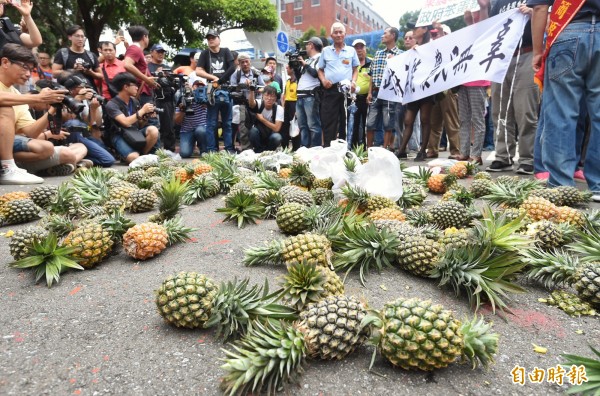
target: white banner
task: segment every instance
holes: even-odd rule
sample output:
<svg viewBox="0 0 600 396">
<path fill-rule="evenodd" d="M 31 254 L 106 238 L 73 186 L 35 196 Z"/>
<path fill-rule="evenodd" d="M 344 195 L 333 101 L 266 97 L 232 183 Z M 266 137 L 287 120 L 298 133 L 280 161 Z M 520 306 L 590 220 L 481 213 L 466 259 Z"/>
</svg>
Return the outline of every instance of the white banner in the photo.
<svg viewBox="0 0 600 396">
<path fill-rule="evenodd" d="M 472 81 L 485 80 L 502 83 L 529 17 L 523 14 L 517 8 L 509 11 L 465 28 L 389 59 L 381 83 L 378 98 L 396 102 L 409 103 L 417 100 Z"/>
<path fill-rule="evenodd" d="M 476 11 L 480 9 L 477 0 L 426 0 L 425 5 L 420 12 L 416 26 L 423 26 L 430 25 L 435 21 L 442 22 L 459 16 L 463 16 L 466 10 Z"/>
</svg>

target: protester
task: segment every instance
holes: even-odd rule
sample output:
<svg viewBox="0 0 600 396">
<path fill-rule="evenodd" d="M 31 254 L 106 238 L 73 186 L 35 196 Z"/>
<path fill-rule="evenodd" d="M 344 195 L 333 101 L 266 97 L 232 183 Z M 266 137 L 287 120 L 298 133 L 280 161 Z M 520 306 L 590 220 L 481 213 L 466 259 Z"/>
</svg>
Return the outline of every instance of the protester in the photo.
<svg viewBox="0 0 600 396">
<path fill-rule="evenodd" d="M 70 71 L 78 74 L 86 79 L 90 87 L 96 87 L 96 80 L 101 80 L 103 77 L 101 72 L 96 54 L 90 51 L 85 49 L 86 36 L 82 27 L 78 25 L 73 25 L 67 29 L 67 34 L 68 38 L 71 43 L 70 47 L 61 49 L 54 55 L 52 68 L 54 77 L 58 77 L 62 71 Z"/>
</svg>

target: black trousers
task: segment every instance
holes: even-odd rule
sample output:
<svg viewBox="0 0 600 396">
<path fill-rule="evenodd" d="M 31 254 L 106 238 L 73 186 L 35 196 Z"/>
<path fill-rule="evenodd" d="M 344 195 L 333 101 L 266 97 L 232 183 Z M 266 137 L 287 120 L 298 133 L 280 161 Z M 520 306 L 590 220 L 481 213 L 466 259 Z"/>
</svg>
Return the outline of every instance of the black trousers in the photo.
<svg viewBox="0 0 600 396">
<path fill-rule="evenodd" d="M 368 110 L 367 95 L 358 95 L 355 102 L 357 109 L 354 115 L 354 121 L 352 137 L 352 141 L 351 143 L 353 147 L 361 144 L 365 144 L 365 130 Z"/>
<path fill-rule="evenodd" d="M 323 137 L 324 147 L 329 147 L 332 140 L 337 139 L 338 132 L 340 129 L 340 124 L 341 114 L 346 114 L 346 99 L 343 93 L 339 92 L 337 85 L 329 89 L 324 90 L 321 102 L 321 109 L 320 113 L 323 132 Z M 343 120 L 343 127 L 345 127 L 345 120 Z M 345 138 L 345 133 L 343 137 Z"/>
<path fill-rule="evenodd" d="M 174 127 L 174 118 L 175 108 L 174 103 L 172 99 L 167 99 L 163 100 L 156 100 L 156 107 L 164 109 L 165 112 L 159 113 L 160 127 L 160 138 L 164 148 L 173 152 L 175 152 L 176 143 L 176 139 Z"/>
</svg>

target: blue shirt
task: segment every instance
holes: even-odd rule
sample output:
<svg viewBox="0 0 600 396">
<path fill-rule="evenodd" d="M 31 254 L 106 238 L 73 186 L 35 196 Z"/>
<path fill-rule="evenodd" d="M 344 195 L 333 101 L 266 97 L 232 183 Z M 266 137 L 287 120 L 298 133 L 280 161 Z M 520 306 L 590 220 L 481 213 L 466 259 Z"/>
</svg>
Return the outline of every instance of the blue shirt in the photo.
<svg viewBox="0 0 600 396">
<path fill-rule="evenodd" d="M 324 48 L 318 63 L 318 69 L 324 69 L 325 78 L 334 84 L 346 79 L 351 80 L 354 67 L 358 67 L 360 64 L 356 51 L 352 46 L 345 45 L 338 54 L 334 46 L 329 46 Z"/>
</svg>

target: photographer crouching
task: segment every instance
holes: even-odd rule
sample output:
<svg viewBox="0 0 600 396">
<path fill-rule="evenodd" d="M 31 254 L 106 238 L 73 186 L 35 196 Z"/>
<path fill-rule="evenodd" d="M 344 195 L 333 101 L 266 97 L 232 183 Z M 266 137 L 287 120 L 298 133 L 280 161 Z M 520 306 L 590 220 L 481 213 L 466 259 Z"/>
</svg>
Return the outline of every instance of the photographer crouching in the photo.
<svg viewBox="0 0 600 396">
<path fill-rule="evenodd" d="M 142 107 L 136 97 L 139 88 L 137 80 L 131 73 L 126 72 L 117 74 L 112 82 L 118 93 L 105 107 L 107 124 L 104 132 L 109 134 L 113 146 L 124 162 L 128 164 L 141 155 L 155 152 L 158 148 L 159 131 L 157 127 L 147 124 L 149 118 L 156 118 L 155 107 L 154 103 L 146 103 Z"/>
<path fill-rule="evenodd" d="M 281 144 L 282 137 L 279 132 L 284 120 L 284 112 L 282 107 L 277 105 L 277 90 L 272 86 L 266 86 L 262 93 L 262 100 L 255 98 L 255 90 L 252 86 L 248 99 L 249 105 L 249 114 L 252 119 L 252 126 L 249 133 L 254 152 L 259 153 L 265 150 L 276 150 Z"/>
<path fill-rule="evenodd" d="M 197 146 L 200 154 L 207 153 L 206 129 L 207 121 L 207 112 L 206 105 L 200 104 L 193 100 L 193 91 L 206 84 L 206 79 L 194 75 L 189 77 L 188 85 L 180 99 L 175 115 L 175 123 L 181 125 L 180 136 L 180 156 L 183 158 L 188 158 L 192 156 L 195 147 Z"/>
</svg>

